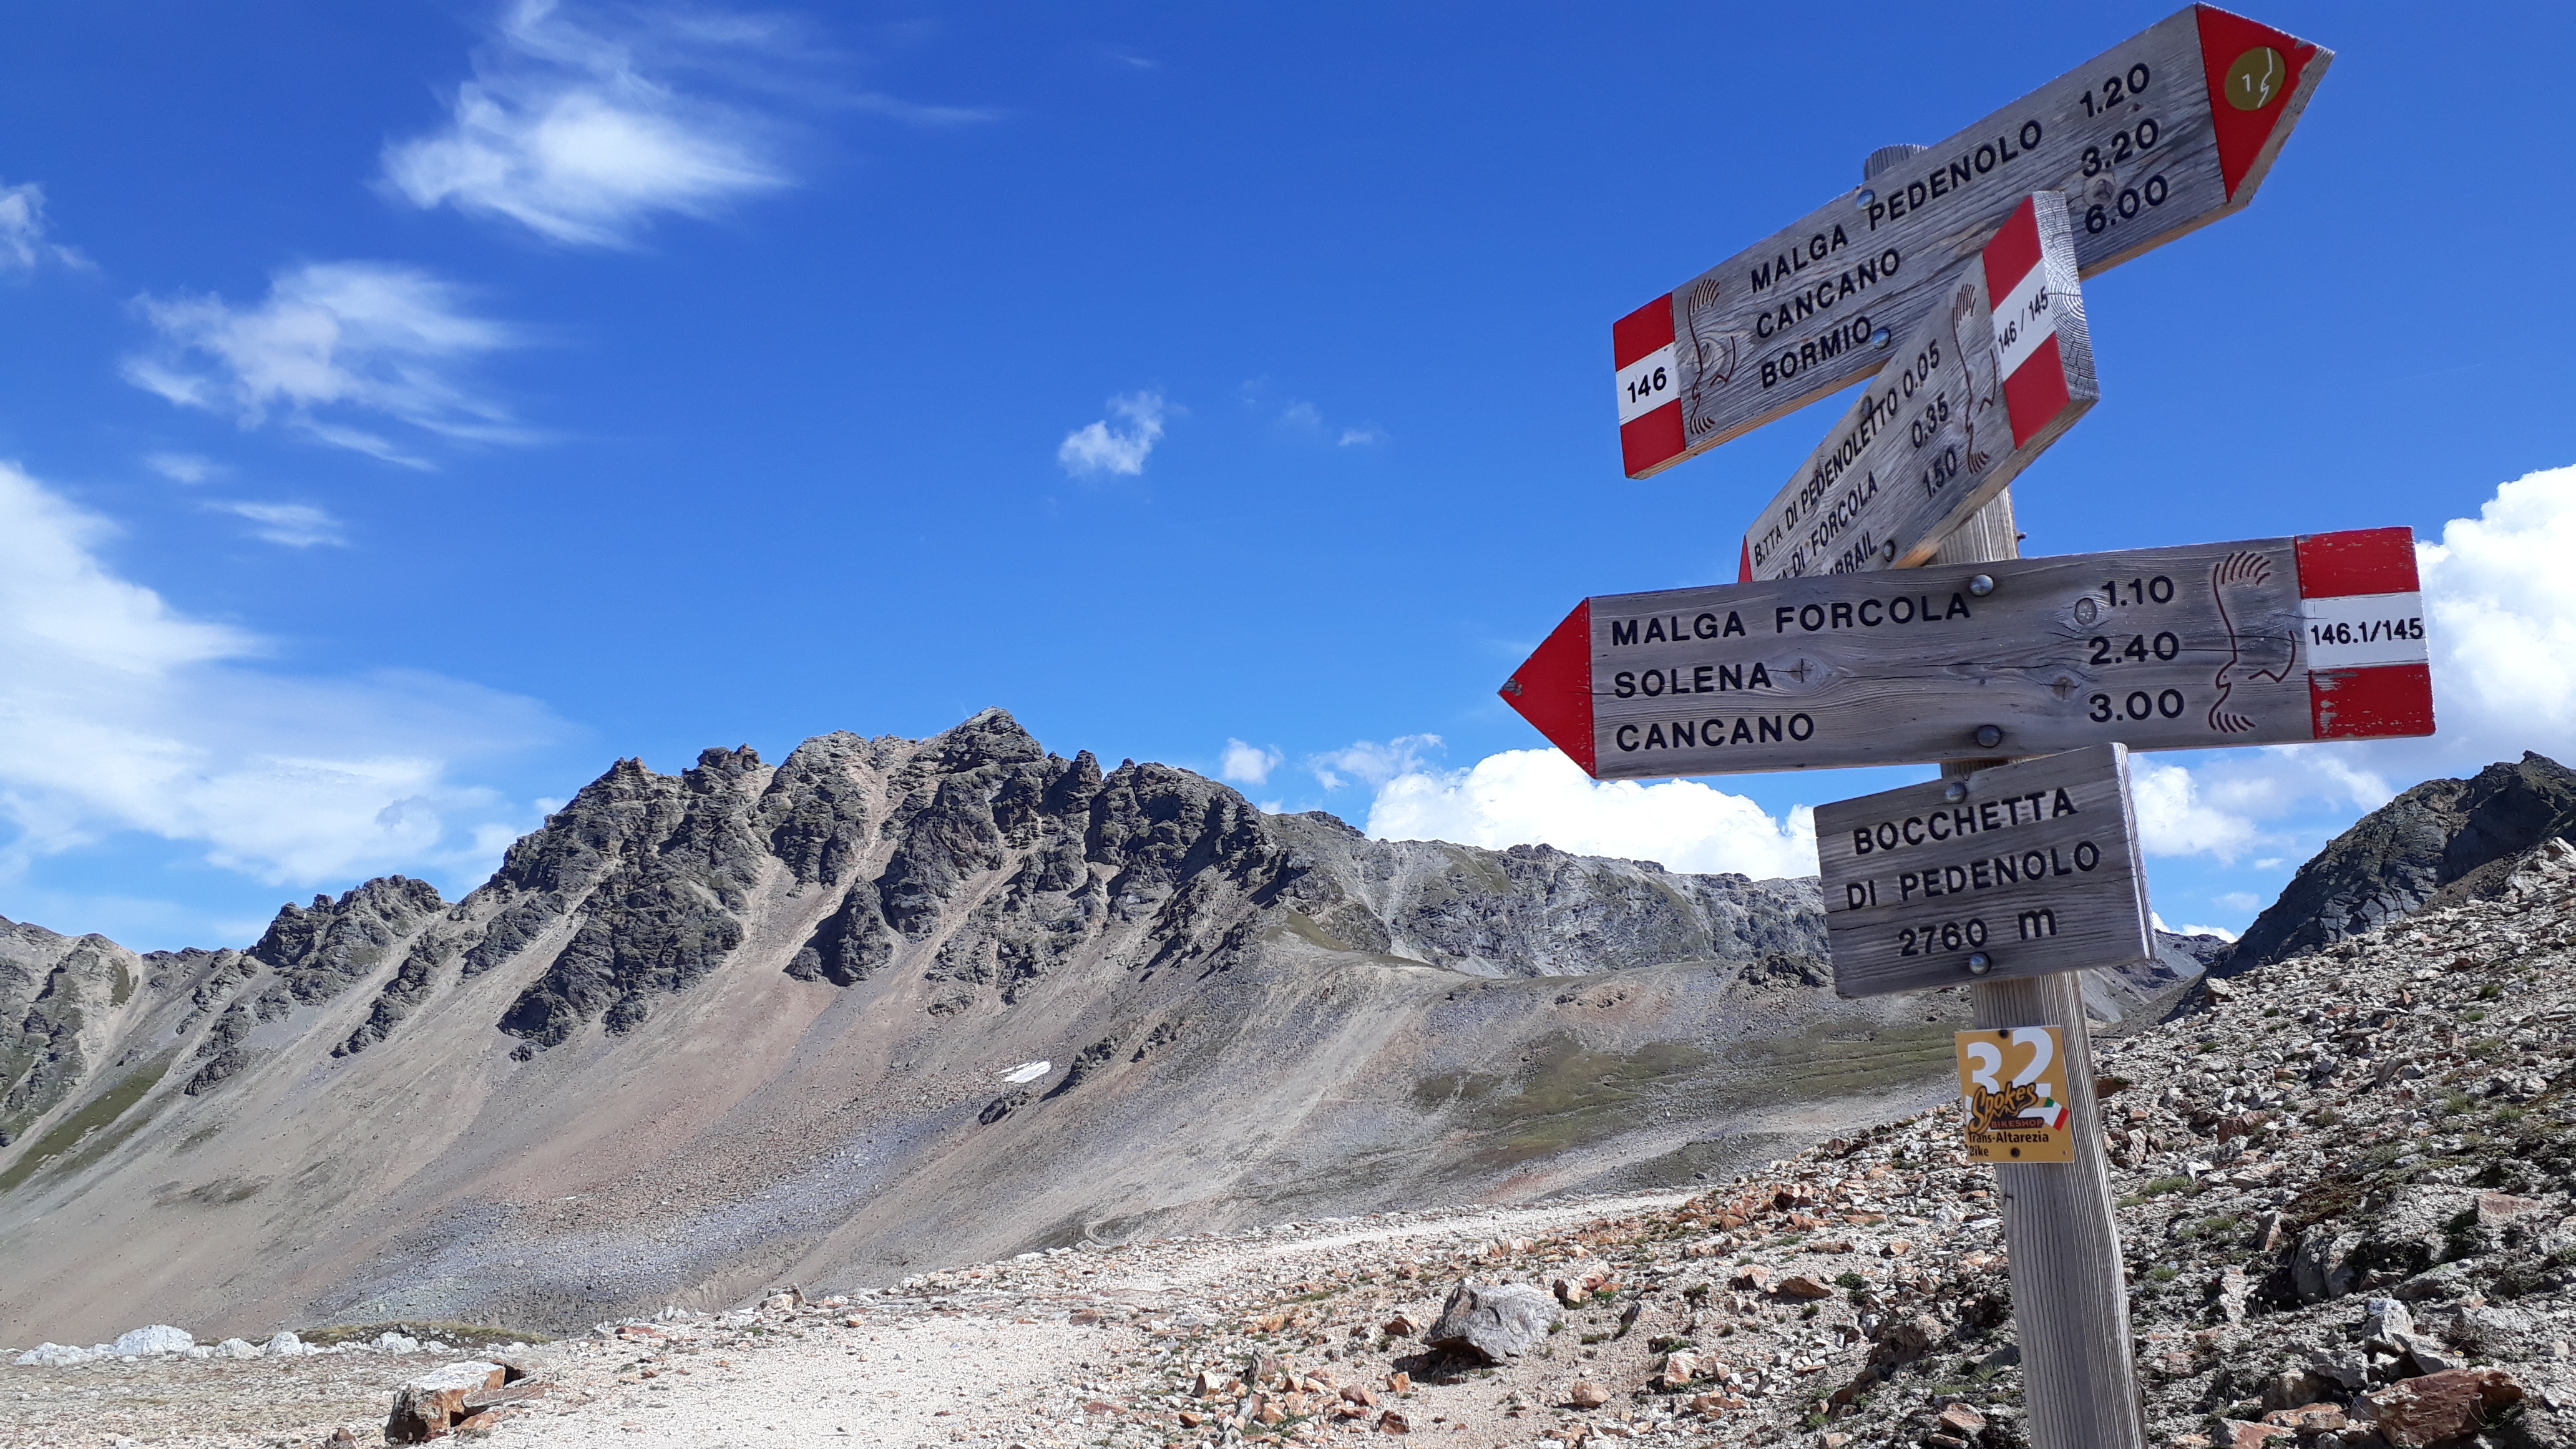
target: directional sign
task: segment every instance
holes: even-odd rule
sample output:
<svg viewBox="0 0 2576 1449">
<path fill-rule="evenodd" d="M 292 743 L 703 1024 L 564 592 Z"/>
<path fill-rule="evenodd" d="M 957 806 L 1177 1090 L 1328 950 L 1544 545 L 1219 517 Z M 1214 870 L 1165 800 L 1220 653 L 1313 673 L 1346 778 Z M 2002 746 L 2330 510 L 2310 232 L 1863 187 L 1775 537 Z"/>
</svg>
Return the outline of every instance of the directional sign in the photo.
<svg viewBox="0 0 2576 1449">
<path fill-rule="evenodd" d="M 1946 299 L 1893 349 L 1894 364 L 1881 372 L 1749 529 L 1741 555 L 1743 581 L 1911 566 L 1929 558 L 1941 538 L 1986 504 L 2086 411 L 2098 397 L 2065 203 L 2052 191 L 2027 197 L 1978 256 L 1956 268 L 1940 290 Z"/>
<path fill-rule="evenodd" d="M 2248 204 L 2331 60 L 2331 52 L 2212 6 L 2193 6 L 1871 179 L 1617 322 L 1612 330 L 1623 457 L 1629 477 L 1647 476 L 1889 364 L 1891 347 L 1940 305 L 1942 283 L 2032 191 L 2062 192 L 2074 216 L 2077 265 L 2087 277 Z"/>
<path fill-rule="evenodd" d="M 1839 995 L 1857 997 L 2134 963 L 2152 956 L 2145 878 L 2131 810 L 2126 749 L 2115 743 L 2049 755 L 1816 807 L 1815 822 L 1829 945 Z"/>
<path fill-rule="evenodd" d="M 1577 607 L 1502 688 L 1503 698 L 1597 779 L 1912 763 L 2054 752 L 2118 740 L 2135 749 L 2171 749 L 2430 734 L 2434 719 L 2411 531 L 2393 528 L 2172 548 L 2120 551 L 1593 597 Z"/>
</svg>

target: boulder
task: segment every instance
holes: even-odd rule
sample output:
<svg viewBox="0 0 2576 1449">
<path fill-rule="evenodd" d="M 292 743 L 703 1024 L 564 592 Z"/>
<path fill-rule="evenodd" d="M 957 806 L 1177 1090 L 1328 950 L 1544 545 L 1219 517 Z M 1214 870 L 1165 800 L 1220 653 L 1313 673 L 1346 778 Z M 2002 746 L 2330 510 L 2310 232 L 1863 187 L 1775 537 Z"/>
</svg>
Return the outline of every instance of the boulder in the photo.
<svg viewBox="0 0 2576 1449">
<path fill-rule="evenodd" d="M 1802 1274 L 1791 1276 L 1780 1281 L 1773 1291 L 1782 1296 L 1803 1299 L 1820 1299 L 1833 1297 L 1835 1290 L 1832 1286 L 1811 1275 Z"/>
<path fill-rule="evenodd" d="M 221 1341 L 214 1349 L 215 1356 L 236 1359 L 251 1359 L 261 1357 L 263 1352 L 260 1347 L 238 1337 L 230 1337 Z"/>
<path fill-rule="evenodd" d="M 1535 1287 L 1521 1284 L 1485 1285 L 1461 1284 L 1450 1296 L 1425 1339 L 1432 1348 L 1471 1355 L 1499 1365 L 1544 1342 L 1557 1307 L 1549 1295 Z"/>
<path fill-rule="evenodd" d="M 112 1346 L 112 1352 L 118 1355 L 141 1355 L 183 1352 L 195 1345 L 191 1333 L 166 1325 L 155 1325 L 128 1331 L 117 1338 Z"/>
<path fill-rule="evenodd" d="M 314 1351 L 292 1331 L 280 1331 L 263 1345 L 264 1354 L 271 1357 L 293 1357 L 306 1355 Z"/>
<path fill-rule="evenodd" d="M 1677 1390 L 1687 1385 L 1699 1376 L 1702 1370 L 1698 1354 L 1683 1350 L 1675 1350 L 1668 1353 L 1655 1381 L 1658 1386 L 1667 1390 Z"/>
<path fill-rule="evenodd" d="M 2291 1259 L 2293 1288 L 2302 1304 L 2318 1304 L 2351 1292 L 2359 1273 L 2350 1258 L 2362 1240 L 2358 1233 L 2336 1232 L 2327 1224 L 2315 1224 L 2302 1235 Z"/>
<path fill-rule="evenodd" d="M 396 1391 L 384 1433 L 390 1443 L 419 1443 L 449 1434 L 474 1412 L 467 1407 L 468 1398 L 504 1387 L 507 1372 L 503 1365 L 480 1360 L 449 1364 L 409 1382 Z"/>
<path fill-rule="evenodd" d="M 1965 1403 L 1954 1403 L 1945 1407 L 1937 1418 L 1939 1426 L 1950 1433 L 1965 1437 L 1981 1433 L 1986 1428 L 1986 1419 L 1977 1409 Z"/>
<path fill-rule="evenodd" d="M 2378 1431 L 2397 1449 L 2424 1449 L 2436 1443 L 2471 1434 L 2524 1399 L 2524 1389 L 2504 1370 L 2489 1367 L 2453 1370 L 2404 1380 L 2366 1396 L 2375 1413 Z"/>
<path fill-rule="evenodd" d="M 18 1366 L 70 1367 L 93 1361 L 98 1355 L 94 1350 L 46 1342 L 17 1356 L 14 1361 Z"/>
<path fill-rule="evenodd" d="M 1597 1384 L 1589 1380 L 1577 1380 L 1568 1389 L 1565 1402 L 1568 1406 L 1578 1408 L 1594 1408 L 1608 1403 L 1609 1394 Z"/>
</svg>

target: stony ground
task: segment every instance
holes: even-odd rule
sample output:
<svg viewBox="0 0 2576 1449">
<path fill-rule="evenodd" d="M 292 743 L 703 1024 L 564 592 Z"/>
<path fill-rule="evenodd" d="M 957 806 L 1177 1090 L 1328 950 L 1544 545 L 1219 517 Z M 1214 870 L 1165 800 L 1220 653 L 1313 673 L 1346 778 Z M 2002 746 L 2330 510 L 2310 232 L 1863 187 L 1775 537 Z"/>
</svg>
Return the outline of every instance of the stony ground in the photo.
<svg viewBox="0 0 2576 1449">
<path fill-rule="evenodd" d="M 1955 1113 L 1944 1110 L 1841 1140 L 1712 1190 L 1517 1209 L 1399 1214 L 1042 1255 L 928 1275 L 859 1299 L 637 1325 L 536 1351 L 527 1366 L 559 1387 L 489 1433 L 494 1444 L 1153 1446 L 1207 1442 L 1370 1442 L 1391 1434 L 1460 1446 L 1784 1444 L 2006 1449 L 2021 1443 L 2018 1355 L 1990 1174 L 1961 1163 Z M 2179 1018 L 2103 1048 L 2100 1062 L 2151 1444 L 2334 1449 L 2576 1445 L 2576 1149 L 2561 1081 L 2576 1050 L 2576 852 L 2551 846 L 2510 880 L 2505 899 L 2422 913 L 2371 935 L 2213 986 Z M 0 1438 L 15 1443 L 310 1444 L 344 1421 L 368 1439 L 393 1385 L 420 1365 L 352 1357 L 266 1364 L 179 1361 L 0 1371 Z M 1422 1332 L 1465 1281 L 1536 1283 L 1557 1299 L 1553 1331 L 1514 1362 L 1488 1367 L 1427 1351 Z"/>
</svg>

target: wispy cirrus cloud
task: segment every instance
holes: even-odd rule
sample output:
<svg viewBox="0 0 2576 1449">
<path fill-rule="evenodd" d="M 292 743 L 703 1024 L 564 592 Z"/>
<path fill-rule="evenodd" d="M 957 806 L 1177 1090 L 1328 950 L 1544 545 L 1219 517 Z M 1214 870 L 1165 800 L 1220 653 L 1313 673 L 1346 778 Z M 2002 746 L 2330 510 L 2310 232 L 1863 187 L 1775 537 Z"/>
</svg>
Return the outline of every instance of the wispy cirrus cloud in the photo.
<svg viewBox="0 0 2576 1449">
<path fill-rule="evenodd" d="M 519 0 L 506 9 L 490 42 L 473 55 L 473 78 L 457 86 L 446 126 L 430 134 L 387 144 L 382 157 L 382 183 L 393 194 L 425 210 L 448 204 L 467 214 L 506 219 L 558 244 L 625 247 L 658 214 L 708 217 L 734 201 L 785 187 L 791 182 L 777 156 L 777 127 L 757 110 L 707 93 L 726 82 L 759 84 L 760 66 L 786 57 L 798 37 L 794 22 L 774 16 L 674 7 L 594 5 L 575 10 L 550 0 Z M 871 97 L 916 122 L 952 120 L 939 109 Z"/>
<path fill-rule="evenodd" d="M 1149 390 L 1108 400 L 1108 411 L 1123 422 L 1114 423 L 1104 418 L 1070 432 L 1059 445 L 1056 458 L 1068 473 L 1079 478 L 1104 474 L 1141 475 L 1147 458 L 1165 432 L 1166 400 L 1161 393 Z"/>
<path fill-rule="evenodd" d="M 297 548 L 346 544 L 345 525 L 325 510 L 311 505 L 242 501 L 209 503 L 209 508 L 250 520 L 254 537 L 284 546 Z"/>
<path fill-rule="evenodd" d="M 519 328 L 467 312 L 464 290 L 414 268 L 380 261 L 308 263 L 276 274 L 266 299 L 237 306 L 214 294 L 140 299 L 137 305 L 158 334 L 157 346 L 124 361 L 126 378 L 178 405 L 232 416 L 246 429 L 279 419 L 322 441 L 406 466 L 427 468 L 428 462 L 377 430 L 387 420 L 450 440 L 489 443 L 533 441 L 502 405 L 465 385 L 459 374 L 477 358 L 525 343 Z"/>
<path fill-rule="evenodd" d="M 23 183 L 12 186 L 0 186 L 0 272 L 27 272 L 49 264 L 87 270 L 91 265 L 77 250 L 48 240 L 45 213 L 45 197 L 41 186 L 35 183 Z"/>
</svg>

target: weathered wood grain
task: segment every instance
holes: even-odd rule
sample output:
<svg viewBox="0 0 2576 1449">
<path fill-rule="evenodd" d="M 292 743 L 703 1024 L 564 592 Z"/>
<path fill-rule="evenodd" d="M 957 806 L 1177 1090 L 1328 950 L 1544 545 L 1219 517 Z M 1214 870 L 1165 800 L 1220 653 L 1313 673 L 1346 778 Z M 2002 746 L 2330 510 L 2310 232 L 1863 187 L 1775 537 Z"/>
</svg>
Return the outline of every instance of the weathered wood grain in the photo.
<svg viewBox="0 0 2576 1449">
<path fill-rule="evenodd" d="M 2092 406 L 2099 396 L 2065 203 L 2053 192 L 2033 195 L 2058 344 L 2055 355 L 2069 404 L 2040 431 L 2016 448 L 1996 356 L 1989 280 L 1982 255 L 1956 265 L 1936 290 L 1946 300 L 1893 347 L 1893 362 L 1875 377 L 1747 530 L 1743 555 L 1749 579 L 1771 579 L 1916 566 L 1930 558 L 1936 543 L 1996 496 Z"/>
<path fill-rule="evenodd" d="M 2246 206 L 2333 57 L 2321 48 L 2306 58 L 2255 162 L 2230 193 L 2223 171 L 2195 9 L 2187 8 L 1884 172 L 1676 288 L 1668 295 L 1683 451 L 1637 467 L 1634 476 L 1648 476 L 1888 365 L 1893 345 L 1933 311 L 1950 268 L 1972 255 L 2022 197 L 2039 190 L 2062 193 L 2075 217 L 2075 244 L 2080 272 L 2088 277 Z"/>
<path fill-rule="evenodd" d="M 2127 964 L 2152 955 L 2145 878 L 2131 803 L 2126 748 L 2115 743 L 2033 758 L 1816 807 L 1815 822 L 1829 945 L 1838 995 L 1856 997 Z"/>
<path fill-rule="evenodd" d="M 2032 1449 L 2145 1449 L 2142 1397 L 2135 1372 L 2128 1299 L 2095 1090 L 2096 1070 L 2078 972 L 1978 983 L 1971 991 L 1975 1026 L 2057 1025 L 2066 1064 L 2066 1100 L 2075 1126 L 2073 1161 L 2062 1164 L 2002 1164 L 1995 1167 L 2013 1292 L 2016 1340 L 2023 1349 L 2027 1433 Z M 1938 564 L 1985 564 L 1991 569 L 2019 555 L 2009 490 L 1938 545 Z M 1944 764 L 1944 779 L 1972 777 L 1979 762 Z"/>
<path fill-rule="evenodd" d="M 2121 551 L 1605 596 L 1589 601 L 1594 774 L 1605 779 L 1926 762 L 2056 752 L 2119 740 L 2133 749 L 2176 749 L 2306 741 L 2316 738 L 2293 539 L 2279 539 Z"/>
<path fill-rule="evenodd" d="M 2144 1449 L 2142 1398 L 2134 1363 L 2123 1263 L 2110 1193 L 2092 1049 L 2078 974 L 2065 972 L 1975 987 L 1972 993 L 1975 1025 L 1992 1028 L 2042 1024 L 2061 1027 L 2066 1060 L 2066 1102 L 2076 1127 L 2073 1162 L 1995 1165 L 2011 1280 L 2015 1338 L 2022 1348 L 2027 1431 L 2032 1449 Z"/>
</svg>

